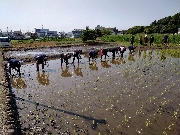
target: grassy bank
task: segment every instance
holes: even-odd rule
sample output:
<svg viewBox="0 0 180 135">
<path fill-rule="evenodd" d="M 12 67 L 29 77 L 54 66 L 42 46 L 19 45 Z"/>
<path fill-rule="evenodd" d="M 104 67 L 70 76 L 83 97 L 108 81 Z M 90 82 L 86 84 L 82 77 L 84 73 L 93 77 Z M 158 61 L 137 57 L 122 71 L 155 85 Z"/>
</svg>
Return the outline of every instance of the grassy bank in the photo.
<svg viewBox="0 0 180 135">
<path fill-rule="evenodd" d="M 126 44 L 130 44 L 130 39 L 132 35 L 128 34 L 126 35 L 112 35 L 104 36 L 100 39 L 104 42 L 120 42 L 126 45 Z M 178 35 L 168 35 L 169 37 L 170 45 L 174 46 L 176 45 L 180 46 L 180 34 Z M 154 38 L 154 44 L 157 45 L 162 45 L 162 40 L 164 36 L 163 34 L 153 34 Z M 142 36 L 144 39 L 144 34 L 137 34 L 133 36 L 135 37 L 135 43 L 136 45 L 140 45 L 139 41 L 139 37 Z M 148 39 L 150 39 L 150 35 L 146 35 L 148 36 Z"/>
<path fill-rule="evenodd" d="M 107 44 L 114 43 L 121 44 L 127 46 L 131 45 L 130 44 L 130 39 L 132 35 L 128 34 L 124 35 L 106 35 L 102 37 L 97 38 L 96 40 L 92 41 L 83 42 L 81 38 L 49 38 L 37 39 L 34 41 L 33 39 L 27 40 L 12 40 L 11 42 L 13 46 L 13 48 L 20 48 L 39 47 L 56 46 L 67 46 L 78 45 L 82 45 L 86 44 L 88 45 L 93 44 L 97 44 L 99 43 L 104 44 L 109 43 Z M 180 46 L 180 34 L 178 35 L 167 35 L 169 36 L 170 46 Z M 164 36 L 163 34 L 153 34 L 154 38 L 154 45 L 155 47 L 159 47 L 162 46 L 162 40 Z M 139 41 L 139 37 L 142 36 L 144 39 L 144 34 L 136 34 L 135 36 L 134 34 L 135 40 L 135 45 L 140 45 Z M 148 35 L 148 39 L 150 39 L 150 35 Z"/>
</svg>

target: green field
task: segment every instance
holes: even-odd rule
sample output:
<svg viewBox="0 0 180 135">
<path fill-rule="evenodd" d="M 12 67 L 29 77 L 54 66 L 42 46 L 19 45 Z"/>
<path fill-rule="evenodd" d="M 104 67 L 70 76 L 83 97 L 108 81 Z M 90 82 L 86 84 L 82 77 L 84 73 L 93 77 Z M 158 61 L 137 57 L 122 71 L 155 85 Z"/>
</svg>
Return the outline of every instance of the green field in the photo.
<svg viewBox="0 0 180 135">
<path fill-rule="evenodd" d="M 56 45 L 67 44 L 82 44 L 83 42 L 81 38 L 66 38 L 53 37 L 49 38 L 37 39 L 34 41 L 33 39 L 27 40 L 12 40 L 11 43 L 14 44 L 31 44 L 35 42 L 35 41 L 38 42 L 44 43 L 42 42 L 48 42 L 52 41 L 56 42 Z M 96 40 L 94 40 L 94 42 L 98 42 L 111 43 L 111 42 L 116 43 L 121 43 L 123 45 L 130 45 L 130 39 L 132 35 L 130 34 L 126 34 L 124 35 L 104 35 L 106 36 L 96 38 Z M 180 44 L 180 35 L 175 35 L 169 34 L 169 41 L 171 46 L 179 46 Z M 153 34 L 154 38 L 154 45 L 157 46 L 161 46 L 162 44 L 162 40 L 164 36 L 163 34 Z M 135 40 L 135 45 L 140 45 L 139 41 L 139 37 L 142 36 L 144 39 L 144 34 L 136 34 L 135 36 L 134 34 Z M 86 42 L 83 43 L 88 43 L 93 41 L 88 41 Z M 150 39 L 150 33 L 148 36 L 148 39 Z"/>
</svg>

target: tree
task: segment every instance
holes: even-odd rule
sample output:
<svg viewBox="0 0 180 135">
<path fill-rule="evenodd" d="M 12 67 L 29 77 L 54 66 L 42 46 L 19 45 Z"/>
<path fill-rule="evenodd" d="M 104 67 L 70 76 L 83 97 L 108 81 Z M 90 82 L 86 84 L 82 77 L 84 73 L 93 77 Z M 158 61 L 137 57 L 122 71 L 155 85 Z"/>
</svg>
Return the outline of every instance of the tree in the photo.
<svg viewBox="0 0 180 135">
<path fill-rule="evenodd" d="M 35 42 L 35 38 L 36 40 L 38 38 L 38 34 L 37 33 L 33 33 L 32 32 L 31 37 Z"/>
<path fill-rule="evenodd" d="M 81 37 L 83 41 L 84 42 L 88 40 L 96 40 L 97 37 L 96 30 L 92 30 L 88 29 L 89 30 L 84 30 L 82 36 Z"/>
<path fill-rule="evenodd" d="M 157 21 L 156 20 L 152 22 L 149 26 L 135 26 L 131 28 L 128 29 L 126 33 L 129 34 L 135 34 L 144 32 L 147 33 L 177 33 L 178 29 L 179 27 L 180 29 L 180 12 L 178 13 L 173 16 L 171 16 L 165 17 Z"/>
</svg>

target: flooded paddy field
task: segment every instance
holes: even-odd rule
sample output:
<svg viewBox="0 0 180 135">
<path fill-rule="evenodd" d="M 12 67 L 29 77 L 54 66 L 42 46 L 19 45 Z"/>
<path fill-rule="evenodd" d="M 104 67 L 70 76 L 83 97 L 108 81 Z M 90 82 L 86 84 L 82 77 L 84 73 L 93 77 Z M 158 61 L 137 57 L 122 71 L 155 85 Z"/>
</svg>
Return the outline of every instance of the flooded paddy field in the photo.
<svg viewBox="0 0 180 135">
<path fill-rule="evenodd" d="M 6 51 L 4 54 L 4 59 L 9 59 L 7 58 L 13 57 L 23 60 L 25 62 L 29 62 L 34 61 L 34 58 L 35 54 L 43 53 L 47 55 L 50 58 L 55 58 L 59 57 L 62 52 L 73 52 L 75 50 L 82 50 L 83 54 L 84 53 L 90 52 L 88 51 L 93 48 L 98 49 L 104 48 L 105 45 L 95 45 L 97 46 L 89 45 L 83 45 L 85 46 L 80 46 L 64 47 L 59 47 L 45 48 L 41 48 L 23 49 L 19 50 L 17 48 L 16 50 Z M 106 45 L 107 48 L 118 46 L 120 45 L 117 44 L 109 44 L 111 45 Z"/>
<path fill-rule="evenodd" d="M 176 135 L 180 134 L 180 96 L 180 50 L 176 49 L 177 50 L 166 49 L 168 50 L 151 50 L 141 51 L 137 50 L 132 56 L 127 50 L 123 58 L 117 56 L 113 61 L 111 56 L 101 62 L 100 58 L 97 59 L 89 64 L 87 55 L 82 55 L 79 65 L 76 60 L 74 64 L 60 66 L 60 59 L 50 59 L 45 67 L 45 73 L 41 70 L 37 73 L 35 63 L 28 63 L 22 66 L 21 71 L 21 77 L 15 76 L 10 77 L 12 89 L 16 96 L 16 100 L 19 112 L 22 132 L 25 134 L 77 134 L 102 135 L 106 134 L 115 135 L 135 135 L 139 134 L 148 135 L 166 135 L 164 134 Z M 72 59 L 68 61 L 71 63 Z"/>
</svg>

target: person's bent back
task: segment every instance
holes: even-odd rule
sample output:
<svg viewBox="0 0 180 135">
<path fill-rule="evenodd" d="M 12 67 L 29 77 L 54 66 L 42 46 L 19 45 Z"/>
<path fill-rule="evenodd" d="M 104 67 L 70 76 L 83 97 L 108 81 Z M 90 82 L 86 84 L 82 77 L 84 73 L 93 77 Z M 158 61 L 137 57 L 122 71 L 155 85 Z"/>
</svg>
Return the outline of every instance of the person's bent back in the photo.
<svg viewBox="0 0 180 135">
<path fill-rule="evenodd" d="M 45 54 L 39 54 L 35 56 L 35 60 L 36 60 L 36 67 L 38 72 L 39 71 L 39 64 L 42 64 L 42 69 L 44 70 L 44 64 L 46 64 L 47 56 Z M 44 63 L 45 62 L 45 63 Z"/>
<path fill-rule="evenodd" d="M 20 76 L 20 68 L 23 63 L 24 62 L 18 59 L 17 59 L 12 58 L 8 60 L 7 68 L 8 68 L 10 74 L 11 76 L 11 69 L 15 69 L 19 74 Z"/>
</svg>

